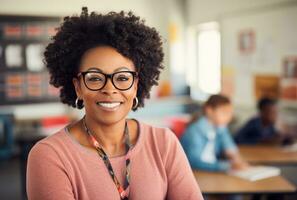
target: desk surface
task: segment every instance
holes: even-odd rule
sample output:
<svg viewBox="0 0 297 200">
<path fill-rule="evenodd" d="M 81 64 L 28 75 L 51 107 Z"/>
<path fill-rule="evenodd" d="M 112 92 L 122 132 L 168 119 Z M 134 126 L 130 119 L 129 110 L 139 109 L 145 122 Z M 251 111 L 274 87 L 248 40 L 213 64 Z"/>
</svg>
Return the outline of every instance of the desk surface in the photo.
<svg viewBox="0 0 297 200">
<path fill-rule="evenodd" d="M 199 171 L 194 171 L 194 175 L 198 183 L 203 194 L 255 194 L 259 193 L 263 194 L 274 193 L 291 193 L 296 191 L 296 188 L 289 182 L 284 178 L 282 176 L 278 176 L 256 181 L 252 182 L 243 179 L 228 175 L 224 173 Z"/>
<path fill-rule="evenodd" d="M 263 164 L 296 164 L 297 166 L 297 152 L 287 151 L 283 148 L 278 146 L 249 146 L 239 145 L 239 150 L 243 158 L 250 163 Z"/>
</svg>

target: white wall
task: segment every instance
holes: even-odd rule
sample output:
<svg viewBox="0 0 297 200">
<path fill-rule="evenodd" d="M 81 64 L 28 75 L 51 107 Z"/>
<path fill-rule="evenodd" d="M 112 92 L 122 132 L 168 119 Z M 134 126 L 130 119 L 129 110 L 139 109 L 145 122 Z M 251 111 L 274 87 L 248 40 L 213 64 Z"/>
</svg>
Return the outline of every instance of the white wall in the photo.
<svg viewBox="0 0 297 200">
<path fill-rule="evenodd" d="M 186 0 L 187 16 L 187 22 L 190 26 L 212 21 L 216 21 L 223 15 L 235 13 L 241 13 L 242 11 L 258 9 L 259 8 L 277 5 L 286 4 L 296 0 Z"/>
</svg>

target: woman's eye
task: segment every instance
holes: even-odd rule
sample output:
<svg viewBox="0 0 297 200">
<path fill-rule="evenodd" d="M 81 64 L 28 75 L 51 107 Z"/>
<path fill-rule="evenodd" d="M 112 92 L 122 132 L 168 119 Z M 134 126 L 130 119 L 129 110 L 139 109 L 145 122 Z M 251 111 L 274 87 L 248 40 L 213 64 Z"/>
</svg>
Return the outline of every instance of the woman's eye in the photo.
<svg viewBox="0 0 297 200">
<path fill-rule="evenodd" d="M 96 81 L 103 81 L 103 79 L 99 77 L 89 77 L 88 80 L 89 81 L 95 82 Z"/>
<path fill-rule="evenodd" d="M 129 77 L 123 76 L 119 76 L 117 79 L 117 81 L 128 81 L 129 79 Z"/>
</svg>

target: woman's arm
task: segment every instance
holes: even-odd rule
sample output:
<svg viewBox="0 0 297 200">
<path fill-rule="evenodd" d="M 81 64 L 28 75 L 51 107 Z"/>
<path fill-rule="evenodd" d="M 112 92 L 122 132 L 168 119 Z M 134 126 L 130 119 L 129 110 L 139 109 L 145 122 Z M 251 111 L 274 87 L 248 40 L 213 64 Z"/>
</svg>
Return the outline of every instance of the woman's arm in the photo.
<svg viewBox="0 0 297 200">
<path fill-rule="evenodd" d="M 28 159 L 27 172 L 27 194 L 29 200 L 55 200 L 59 199 L 68 200 L 75 200 L 71 184 L 64 166 L 63 162 L 53 148 L 47 144 L 39 143 L 34 146 L 30 152 Z"/>
</svg>

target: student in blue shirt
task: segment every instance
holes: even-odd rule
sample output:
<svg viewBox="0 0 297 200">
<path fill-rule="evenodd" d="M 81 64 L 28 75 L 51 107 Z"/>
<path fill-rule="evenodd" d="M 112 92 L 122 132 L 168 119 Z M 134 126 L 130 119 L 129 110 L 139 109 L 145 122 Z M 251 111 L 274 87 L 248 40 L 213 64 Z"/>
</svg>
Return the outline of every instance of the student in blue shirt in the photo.
<svg viewBox="0 0 297 200">
<path fill-rule="evenodd" d="M 276 140 L 280 139 L 279 135 L 275 127 L 275 125 L 277 117 L 277 102 L 274 100 L 270 98 L 261 98 L 258 102 L 258 103 L 257 107 L 259 112 L 258 116 L 254 117 L 247 122 L 238 132 L 235 137 L 235 141 L 240 144 L 249 144 L 268 143 L 272 143 L 279 142 Z"/>
<path fill-rule="evenodd" d="M 231 136 L 227 126 L 231 119 L 233 114 L 231 102 L 227 97 L 220 95 L 212 95 L 205 103 L 203 109 L 203 116 L 197 119 L 193 119 L 184 133 L 181 138 L 181 142 L 192 168 L 213 171 L 227 171 L 233 169 L 239 170 L 247 168 L 248 164 L 244 161 L 243 161 Z M 226 158 L 223 161 L 222 156 Z"/>
</svg>

